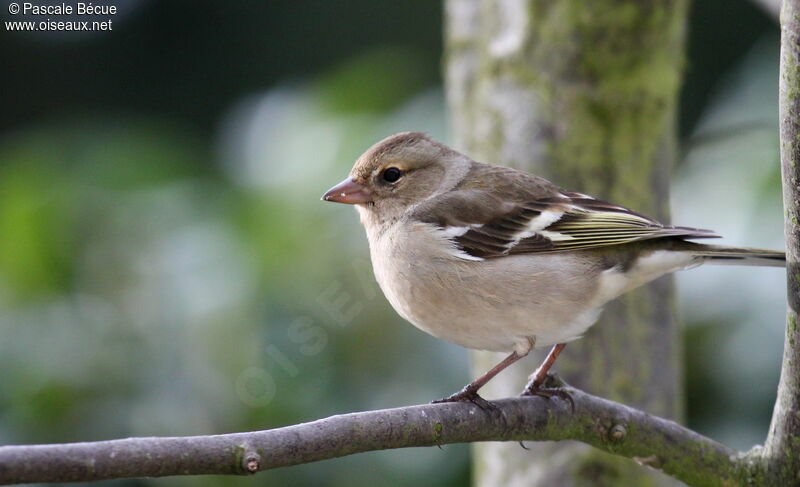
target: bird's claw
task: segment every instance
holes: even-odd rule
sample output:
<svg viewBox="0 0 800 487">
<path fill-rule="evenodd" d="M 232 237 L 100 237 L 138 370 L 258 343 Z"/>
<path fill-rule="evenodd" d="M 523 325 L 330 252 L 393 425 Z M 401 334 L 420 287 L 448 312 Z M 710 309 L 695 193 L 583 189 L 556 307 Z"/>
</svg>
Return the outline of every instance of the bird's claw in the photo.
<svg viewBox="0 0 800 487">
<path fill-rule="evenodd" d="M 432 403 L 464 402 L 468 402 L 474 404 L 485 411 L 496 411 L 498 408 L 494 404 L 478 395 L 476 391 L 466 386 L 464 389 L 447 397 L 432 401 Z"/>
<path fill-rule="evenodd" d="M 560 387 L 564 383 L 556 376 L 548 374 L 544 384 L 550 387 L 543 387 L 533 384 L 528 384 L 520 395 L 523 396 L 538 396 L 550 399 L 553 397 L 557 397 L 569 403 L 573 414 L 575 410 L 575 404 L 573 399 L 567 391 Z"/>
<path fill-rule="evenodd" d="M 519 395 L 524 396 L 538 396 L 550 399 L 553 397 L 557 397 L 569 403 L 573 414 L 575 410 L 575 404 L 573 399 L 568 392 L 563 389 L 537 388 L 535 389 L 526 389 Z"/>
</svg>

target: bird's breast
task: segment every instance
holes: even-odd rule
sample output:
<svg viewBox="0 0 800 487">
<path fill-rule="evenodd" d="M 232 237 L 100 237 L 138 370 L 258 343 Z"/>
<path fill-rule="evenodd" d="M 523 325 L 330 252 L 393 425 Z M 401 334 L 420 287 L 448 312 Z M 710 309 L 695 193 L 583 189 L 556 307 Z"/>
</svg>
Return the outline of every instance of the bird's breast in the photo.
<svg viewBox="0 0 800 487">
<path fill-rule="evenodd" d="M 453 245 L 443 232 L 432 225 L 414 223 L 395 226 L 370 235 L 370 249 L 376 279 L 388 300 L 400 315 L 425 332 L 468 348 L 502 351 L 511 351 L 518 343 L 527 343 L 527 337 L 536 337 L 539 347 L 577 337 L 595 321 L 598 310 L 589 309 L 587 297 L 595 291 L 582 262 L 563 262 L 574 257 L 559 255 L 522 255 L 475 261 L 459 258 Z"/>
<path fill-rule="evenodd" d="M 406 225 L 398 224 L 369 236 L 371 257 L 376 279 L 387 298 L 398 313 L 406 319 L 417 325 L 423 320 L 421 316 L 430 306 L 438 306 L 446 299 L 443 295 L 450 289 L 443 269 L 448 263 L 459 265 L 447 252 L 449 242 L 428 225 L 422 223 Z"/>
</svg>

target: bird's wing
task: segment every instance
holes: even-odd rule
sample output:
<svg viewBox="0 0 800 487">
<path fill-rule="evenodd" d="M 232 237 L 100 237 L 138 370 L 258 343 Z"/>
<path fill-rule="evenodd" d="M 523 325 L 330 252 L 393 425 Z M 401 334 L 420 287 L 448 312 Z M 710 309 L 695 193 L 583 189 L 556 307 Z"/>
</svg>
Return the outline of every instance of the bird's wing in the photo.
<svg viewBox="0 0 800 487">
<path fill-rule="evenodd" d="M 687 238 L 708 238 L 719 237 L 711 231 L 685 227 L 666 226 L 653 219 L 617 205 L 598 200 L 584 194 L 561 191 L 554 195 L 523 202 L 510 203 L 499 199 L 495 195 L 472 192 L 455 191 L 435 205 L 442 211 L 427 211 L 428 222 L 437 224 L 454 243 L 467 255 L 474 258 L 490 258 L 513 254 L 552 252 L 596 248 L 624 244 L 637 241 L 670 237 Z M 454 211 L 443 211 L 449 204 Z M 487 212 L 487 205 L 494 210 Z"/>
</svg>

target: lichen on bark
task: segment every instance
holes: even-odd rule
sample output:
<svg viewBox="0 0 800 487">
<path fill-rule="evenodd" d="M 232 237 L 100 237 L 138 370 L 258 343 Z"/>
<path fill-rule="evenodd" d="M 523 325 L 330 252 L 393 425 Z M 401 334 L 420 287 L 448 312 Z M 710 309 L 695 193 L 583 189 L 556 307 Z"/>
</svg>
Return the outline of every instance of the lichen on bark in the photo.
<svg viewBox="0 0 800 487">
<path fill-rule="evenodd" d="M 668 178 L 676 152 L 675 131 L 677 99 L 683 70 L 687 0 L 560 0 L 449 0 L 446 5 L 446 78 L 455 144 L 477 159 L 517 167 L 542 175 L 567 188 L 605 198 L 663 220 L 668 220 Z M 678 332 L 672 316 L 672 286 L 670 280 L 661 280 L 610 305 L 601 320 L 584 339 L 570 344 L 555 367 L 578 387 L 675 419 L 681 416 L 682 395 L 680 381 Z M 601 454 L 587 453 L 582 446 L 533 445 L 534 453 L 523 452 L 509 445 L 481 445 L 476 448 L 476 485 L 506 485 L 524 481 L 528 485 L 581 485 L 578 473 L 591 471 L 599 476 L 604 464 L 610 476 L 631 475 L 645 482 L 668 483 L 662 478 L 656 479 L 634 465 L 622 466 Z M 541 355 L 534 358 L 492 382 L 486 392 L 497 397 L 517 392 Z M 487 369 L 497 357 L 476 352 L 475 372 Z M 591 458 L 591 469 L 581 468 L 579 458 Z M 564 448 L 575 450 L 570 459 Z"/>
</svg>

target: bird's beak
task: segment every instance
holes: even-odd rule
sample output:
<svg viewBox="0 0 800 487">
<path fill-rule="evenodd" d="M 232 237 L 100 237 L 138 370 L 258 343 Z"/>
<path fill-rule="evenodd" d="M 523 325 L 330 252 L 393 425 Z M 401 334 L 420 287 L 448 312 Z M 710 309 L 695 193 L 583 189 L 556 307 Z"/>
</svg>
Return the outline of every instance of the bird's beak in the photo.
<svg viewBox="0 0 800 487">
<path fill-rule="evenodd" d="M 329 190 L 323 195 L 321 200 L 347 204 L 365 204 L 372 201 L 372 195 L 367 187 L 349 178 L 343 181 Z"/>
</svg>

